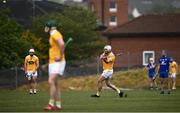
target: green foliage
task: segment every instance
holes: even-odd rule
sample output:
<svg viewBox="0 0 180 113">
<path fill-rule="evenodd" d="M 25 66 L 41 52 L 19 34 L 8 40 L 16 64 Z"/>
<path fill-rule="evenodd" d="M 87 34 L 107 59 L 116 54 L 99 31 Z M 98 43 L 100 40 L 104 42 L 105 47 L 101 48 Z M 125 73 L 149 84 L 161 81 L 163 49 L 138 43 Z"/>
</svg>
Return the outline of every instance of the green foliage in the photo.
<svg viewBox="0 0 180 113">
<path fill-rule="evenodd" d="M 28 54 L 28 50 L 31 48 L 35 48 L 37 54 L 41 61 L 41 63 L 47 61 L 48 56 L 49 42 L 49 34 L 45 33 L 44 30 L 45 23 L 49 20 L 52 19 L 56 20 L 58 23 L 57 29 L 63 34 L 65 42 L 67 41 L 69 37 L 73 37 L 73 43 L 72 43 L 66 47 L 66 58 L 69 61 L 88 59 L 99 54 L 99 51 L 101 51 L 103 45 L 103 41 L 99 38 L 100 36 L 99 32 L 95 31 L 96 25 L 96 19 L 94 14 L 88 10 L 82 8 L 72 7 L 70 8 L 66 8 L 62 14 L 60 13 L 53 13 L 51 14 L 38 17 L 33 21 L 33 25 L 31 31 L 27 30 L 23 31 L 23 30 L 20 25 L 15 22 L 14 20 L 10 19 L 8 15 L 10 11 L 8 10 L 4 10 L 0 11 L 0 49 L 1 53 L 0 58 L 0 68 L 7 68 L 12 67 L 17 64 L 22 64 L 24 60 L 24 57 Z"/>
<path fill-rule="evenodd" d="M 39 58 L 42 62 L 43 61 L 47 59 L 47 55 L 45 54 L 43 54 L 44 49 L 46 46 L 43 42 L 42 44 L 42 39 L 35 36 L 35 34 L 34 34 L 28 30 L 26 31 L 24 31 L 21 36 L 21 40 L 22 39 L 30 43 L 32 48 L 36 49 L 35 50 L 35 53 Z"/>
<path fill-rule="evenodd" d="M 45 33 L 44 32 L 44 28 L 45 24 L 47 21 L 52 19 L 57 21 L 58 23 L 57 29 L 61 32 L 64 38 L 65 42 L 67 41 L 69 37 L 72 37 L 73 38 L 73 42 L 69 45 L 66 48 L 66 59 L 68 59 L 68 61 L 77 60 L 87 59 L 97 55 L 100 51 L 101 50 L 104 43 L 100 38 L 100 33 L 94 29 L 97 27 L 96 23 L 96 19 L 94 14 L 88 10 L 82 8 L 76 7 L 67 7 L 62 14 L 60 13 L 53 13 L 39 17 L 36 18 L 33 23 L 32 29 L 31 29 L 33 33 L 37 35 L 37 37 L 41 38 L 42 40 L 42 42 L 45 46 L 44 50 L 45 52 L 43 53 L 47 53 L 48 51 L 48 40 L 49 35 Z"/>
<path fill-rule="evenodd" d="M 19 25 L 14 21 L 8 17 L 9 11 L 10 10 L 4 10 L 0 11 L 0 45 L 0 49 L 1 53 L 0 58 L 0 68 L 5 68 L 12 67 L 18 63 L 22 63 L 23 62 L 23 58 L 25 54 L 25 53 L 30 46 L 30 44 L 24 40 L 20 38 L 22 30 L 20 25 Z"/>
</svg>

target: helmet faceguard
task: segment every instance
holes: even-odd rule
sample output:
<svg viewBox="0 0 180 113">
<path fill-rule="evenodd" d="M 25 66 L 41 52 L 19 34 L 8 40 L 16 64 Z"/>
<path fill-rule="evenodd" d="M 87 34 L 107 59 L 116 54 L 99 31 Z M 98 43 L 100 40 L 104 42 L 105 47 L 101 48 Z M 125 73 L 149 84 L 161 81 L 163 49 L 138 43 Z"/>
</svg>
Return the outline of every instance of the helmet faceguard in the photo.
<svg viewBox="0 0 180 113">
<path fill-rule="evenodd" d="M 30 49 L 29 51 L 29 55 L 32 56 L 34 55 L 35 50 L 34 49 Z"/>
<path fill-rule="evenodd" d="M 152 63 L 154 63 L 154 59 L 153 58 L 149 58 L 149 62 Z"/>
<path fill-rule="evenodd" d="M 106 45 L 104 48 L 104 52 L 107 53 L 111 52 L 112 48 L 110 45 Z"/>
</svg>

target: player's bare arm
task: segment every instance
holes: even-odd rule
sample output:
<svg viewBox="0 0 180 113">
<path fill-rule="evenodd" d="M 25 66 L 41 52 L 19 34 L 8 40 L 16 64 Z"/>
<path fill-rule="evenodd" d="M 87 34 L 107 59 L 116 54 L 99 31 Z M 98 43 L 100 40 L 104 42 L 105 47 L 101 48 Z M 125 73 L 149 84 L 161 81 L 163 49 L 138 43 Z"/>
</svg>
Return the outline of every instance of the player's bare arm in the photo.
<svg viewBox="0 0 180 113">
<path fill-rule="evenodd" d="M 39 66 L 39 61 L 37 61 L 37 62 L 36 66 L 37 64 L 36 70 L 38 70 Z"/>
<path fill-rule="evenodd" d="M 104 61 L 105 63 L 109 63 L 107 60 L 107 55 L 104 53 L 103 52 L 100 56 L 100 59 Z"/>
<path fill-rule="evenodd" d="M 153 80 L 155 80 L 157 78 L 160 66 L 159 64 L 154 67 L 157 67 L 155 77 L 154 75 Z"/>
<path fill-rule="evenodd" d="M 101 61 L 102 60 L 106 58 L 105 53 L 102 53 L 100 56 Z"/>
<path fill-rule="evenodd" d="M 36 69 L 34 73 L 38 70 L 39 66 L 39 59 L 37 59 L 36 62 Z"/>
<path fill-rule="evenodd" d="M 24 70 L 26 74 L 27 72 L 27 62 L 25 58 L 24 65 Z"/>
<path fill-rule="evenodd" d="M 176 62 L 176 68 L 178 74 L 178 64 Z"/>
</svg>

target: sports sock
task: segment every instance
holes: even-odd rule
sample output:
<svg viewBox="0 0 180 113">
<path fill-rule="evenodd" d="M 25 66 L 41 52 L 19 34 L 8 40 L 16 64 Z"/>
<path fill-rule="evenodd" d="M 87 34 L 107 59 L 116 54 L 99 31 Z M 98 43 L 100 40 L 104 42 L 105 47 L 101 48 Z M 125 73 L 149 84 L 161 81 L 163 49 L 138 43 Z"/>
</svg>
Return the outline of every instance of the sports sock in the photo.
<svg viewBox="0 0 180 113">
<path fill-rule="evenodd" d="M 56 107 L 61 108 L 61 101 L 56 101 Z"/>
<path fill-rule="evenodd" d="M 116 89 L 119 95 L 120 91 L 117 87 L 117 89 Z"/>
<path fill-rule="evenodd" d="M 32 89 L 28 90 L 31 92 L 29 93 L 33 93 L 33 90 Z"/>
<path fill-rule="evenodd" d="M 96 94 L 98 96 L 100 96 L 100 92 L 98 90 Z"/>
<path fill-rule="evenodd" d="M 34 93 L 38 92 L 36 91 L 38 90 L 34 89 Z"/>
<path fill-rule="evenodd" d="M 50 99 L 49 101 L 49 105 L 54 106 L 54 101 L 55 103 L 54 99 Z"/>
</svg>

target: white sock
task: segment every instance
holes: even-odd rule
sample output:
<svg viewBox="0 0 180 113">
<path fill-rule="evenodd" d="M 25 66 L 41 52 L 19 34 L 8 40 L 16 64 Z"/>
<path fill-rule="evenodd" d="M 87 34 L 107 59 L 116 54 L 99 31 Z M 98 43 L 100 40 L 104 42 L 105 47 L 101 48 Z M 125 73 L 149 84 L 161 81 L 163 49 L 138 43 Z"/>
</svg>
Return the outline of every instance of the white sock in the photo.
<svg viewBox="0 0 180 113">
<path fill-rule="evenodd" d="M 30 89 L 30 93 L 33 93 L 33 91 L 34 90 Z"/>
<path fill-rule="evenodd" d="M 121 92 L 119 91 L 121 90 L 117 89 L 118 94 Z"/>
<path fill-rule="evenodd" d="M 61 101 L 56 101 L 56 107 L 61 108 Z"/>
</svg>

